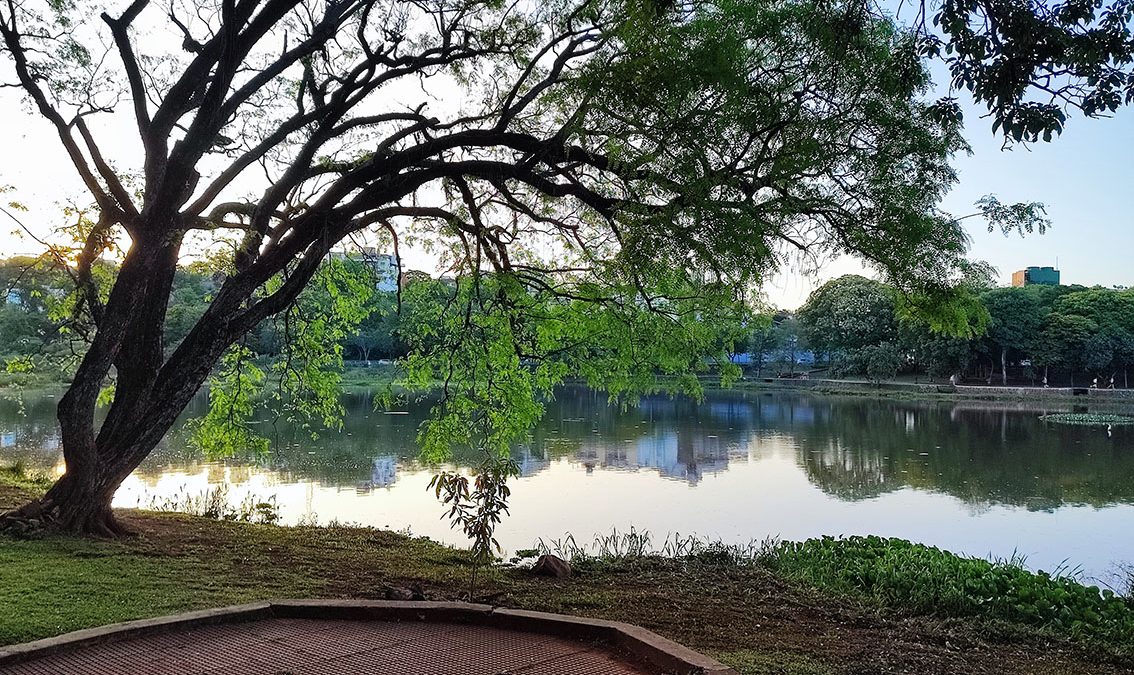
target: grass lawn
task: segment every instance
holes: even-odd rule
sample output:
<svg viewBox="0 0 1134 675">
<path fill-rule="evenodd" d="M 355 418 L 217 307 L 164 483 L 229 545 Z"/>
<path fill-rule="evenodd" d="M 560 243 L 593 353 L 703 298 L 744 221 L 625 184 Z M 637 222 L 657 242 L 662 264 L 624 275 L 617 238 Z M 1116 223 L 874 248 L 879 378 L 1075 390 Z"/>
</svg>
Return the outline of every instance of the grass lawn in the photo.
<svg viewBox="0 0 1134 675">
<path fill-rule="evenodd" d="M 899 598 L 883 602 L 877 595 L 858 592 L 830 562 L 831 546 L 794 550 L 775 565 L 738 565 L 710 555 L 673 560 L 654 557 L 586 561 L 569 580 L 550 580 L 510 568 L 485 572 L 471 600 L 512 607 L 562 612 L 633 622 L 720 659 L 746 674 L 892 673 L 1065 674 L 1134 672 L 1134 664 L 1117 642 L 1101 645 L 994 617 L 942 617 L 920 605 L 903 610 Z M 194 609 L 282 597 L 384 598 L 390 588 L 419 587 L 429 599 L 470 599 L 465 552 L 426 540 L 367 528 L 293 528 L 221 522 L 183 515 L 125 511 L 119 515 L 139 536 L 121 541 L 97 541 L 56 536 L 24 540 L 0 537 L 0 643 L 20 642 L 102 624 Z M 10 507 L 44 489 L 39 483 L 0 474 L 0 509 Z M 900 577 L 909 552 L 900 552 L 893 575 Z M 816 576 L 810 584 L 792 570 Z"/>
</svg>

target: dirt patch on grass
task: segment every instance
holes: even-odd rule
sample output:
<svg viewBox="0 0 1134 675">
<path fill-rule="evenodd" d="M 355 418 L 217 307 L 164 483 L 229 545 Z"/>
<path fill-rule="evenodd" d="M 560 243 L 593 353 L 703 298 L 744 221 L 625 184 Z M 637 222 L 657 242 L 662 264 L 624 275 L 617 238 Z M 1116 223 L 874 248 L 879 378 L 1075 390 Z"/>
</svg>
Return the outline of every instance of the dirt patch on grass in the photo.
<svg viewBox="0 0 1134 675">
<path fill-rule="evenodd" d="M 111 544 L 120 554 L 150 559 L 171 586 L 206 589 L 212 597 L 227 584 L 242 601 L 254 597 L 306 596 L 384 598 L 394 589 L 413 589 L 431 599 L 470 599 L 505 606 L 576 614 L 636 623 L 726 662 L 745 674 L 882 673 L 1050 675 L 1132 673 L 1134 664 L 1073 643 L 1028 630 L 979 622 L 903 616 L 842 598 L 829 597 L 777 577 L 763 568 L 647 558 L 614 564 L 586 564 L 567 580 L 548 580 L 517 570 L 489 570 L 470 597 L 466 554 L 462 551 L 387 531 L 357 528 L 283 528 L 219 522 L 179 515 L 124 511 L 121 519 L 139 533 L 136 538 Z M 45 595 L 43 602 L 63 602 Z"/>
</svg>

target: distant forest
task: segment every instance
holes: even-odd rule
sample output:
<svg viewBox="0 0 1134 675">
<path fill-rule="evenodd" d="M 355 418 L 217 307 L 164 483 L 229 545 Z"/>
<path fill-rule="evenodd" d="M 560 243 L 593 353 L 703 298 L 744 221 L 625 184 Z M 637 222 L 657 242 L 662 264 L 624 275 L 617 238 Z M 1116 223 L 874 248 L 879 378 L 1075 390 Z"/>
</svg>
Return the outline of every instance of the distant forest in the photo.
<svg viewBox="0 0 1134 675">
<path fill-rule="evenodd" d="M 864 377 L 879 381 L 912 373 L 941 380 L 952 376 L 993 384 L 1010 384 L 1076 386 L 1129 387 L 1129 370 L 1134 363 L 1134 291 L 1082 286 L 1033 286 L 983 289 L 976 296 L 985 315 L 980 336 L 965 338 L 934 333 L 926 324 L 902 315 L 899 292 L 889 285 L 857 275 L 845 275 L 821 285 L 798 311 L 772 310 L 753 316 L 749 338 L 734 345 L 734 352 L 748 354 L 749 369 L 756 375 L 794 375 L 819 368 L 831 377 Z M 22 363 L 60 364 L 81 351 L 87 325 L 70 311 L 73 286 L 66 271 L 41 259 L 16 257 L 0 260 L 0 336 L 0 359 L 11 369 Z M 368 317 L 338 345 L 347 361 L 371 361 L 404 357 L 409 348 L 401 341 L 397 293 L 380 291 L 376 282 L 367 301 Z M 188 333 L 224 279 L 224 273 L 195 262 L 178 269 L 167 314 L 166 345 L 171 349 Z M 244 346 L 262 358 L 280 355 L 287 325 L 267 320 L 248 336 Z M 447 283 L 416 271 L 404 276 L 403 286 L 416 286 L 419 292 L 404 294 L 410 302 L 442 301 Z M 322 302 L 331 313 L 330 299 L 309 291 L 304 304 L 317 314 Z M 374 274 L 365 261 L 347 261 L 352 274 Z M 116 270 L 105 262 L 95 271 L 109 282 Z"/>
<path fill-rule="evenodd" d="M 976 337 L 965 338 L 936 334 L 916 318 L 902 315 L 899 291 L 887 285 L 855 274 L 834 279 L 816 290 L 797 312 L 776 312 L 769 323 L 754 331 L 749 347 L 754 367 L 779 369 L 799 363 L 801 353 L 828 367 L 834 377 L 863 376 L 881 381 L 902 374 L 917 374 L 944 379 L 954 375 L 967 380 L 998 384 L 1042 385 L 1045 379 L 1050 386 L 1100 386 L 1128 387 L 1128 371 L 1134 363 L 1134 290 L 1097 287 L 1032 285 L 1021 287 L 986 288 L 975 294 L 984 313 L 983 328 Z"/>
<path fill-rule="evenodd" d="M 65 269 L 38 258 L 14 257 L 0 260 L 0 311 L 0 359 L 7 363 L 28 360 L 56 363 L 82 351 L 82 338 L 89 327 L 82 317 L 73 314 L 73 286 Z M 397 293 L 380 291 L 376 279 L 371 297 L 366 299 L 369 313 L 356 332 L 340 344 L 346 360 L 372 360 L 397 358 L 407 352 L 398 337 Z M 181 341 L 199 318 L 224 279 L 224 272 L 210 269 L 205 264 L 195 263 L 177 269 L 167 313 L 165 344 L 169 350 Z M 280 354 L 286 326 L 276 320 L 262 323 L 245 341 L 244 346 L 261 356 L 272 357 Z M 331 313 L 330 300 L 313 291 L 303 301 L 317 313 L 320 303 L 326 303 L 326 313 Z M 405 283 L 443 285 L 443 281 L 431 279 L 423 273 L 409 273 Z M 374 273 L 364 261 L 346 261 L 354 274 L 369 275 Z M 101 263 L 94 273 L 109 282 L 117 271 L 108 263 Z"/>
</svg>

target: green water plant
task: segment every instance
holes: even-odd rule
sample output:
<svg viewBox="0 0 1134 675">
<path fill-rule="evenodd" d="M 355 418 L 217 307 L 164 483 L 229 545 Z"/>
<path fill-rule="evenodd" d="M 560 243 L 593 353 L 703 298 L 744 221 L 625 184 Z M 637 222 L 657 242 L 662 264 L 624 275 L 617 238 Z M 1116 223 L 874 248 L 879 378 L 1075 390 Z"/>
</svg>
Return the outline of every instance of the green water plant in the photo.
<svg viewBox="0 0 1134 675">
<path fill-rule="evenodd" d="M 855 536 L 844 538 L 825 537 L 798 542 L 783 542 L 765 554 L 764 563 L 785 576 L 829 591 L 867 598 L 884 605 L 915 613 L 952 617 L 977 617 L 996 619 L 1046 629 L 1078 639 L 1099 640 L 1130 649 L 1134 632 L 1134 604 L 1110 590 L 1084 584 L 1060 572 L 1028 571 L 1018 557 L 1002 562 L 962 557 L 937 548 L 893 538 Z"/>
<path fill-rule="evenodd" d="M 1066 413 L 1054 413 L 1040 416 L 1040 420 L 1059 424 L 1100 427 L 1134 425 L 1134 417 L 1112 414 Z"/>
<path fill-rule="evenodd" d="M 1024 557 L 1017 554 L 998 559 L 971 558 L 907 540 L 874 536 L 822 537 L 799 542 L 768 539 L 735 544 L 700 536 L 671 534 L 657 547 L 651 545 L 649 531 L 614 532 L 596 536 L 592 543 L 579 543 L 573 535 L 537 542 L 538 553 L 552 553 L 570 560 L 576 569 L 594 572 L 611 568 L 639 568 L 674 562 L 689 570 L 712 568 L 763 568 L 784 579 L 837 596 L 853 598 L 905 614 L 990 621 L 1038 629 L 1059 636 L 1101 646 L 1116 654 L 1134 653 L 1134 594 L 1123 595 L 1080 582 L 1077 570 L 1062 565 L 1052 571 L 1029 571 Z"/>
</svg>

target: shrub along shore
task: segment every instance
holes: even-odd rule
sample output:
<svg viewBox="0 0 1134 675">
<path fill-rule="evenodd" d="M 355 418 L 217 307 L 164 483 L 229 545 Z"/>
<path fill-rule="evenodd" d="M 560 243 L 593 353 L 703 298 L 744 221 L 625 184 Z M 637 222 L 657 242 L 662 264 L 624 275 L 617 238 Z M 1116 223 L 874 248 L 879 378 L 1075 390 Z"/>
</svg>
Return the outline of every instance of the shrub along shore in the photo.
<svg viewBox="0 0 1134 675">
<path fill-rule="evenodd" d="M 479 573 L 476 588 L 470 589 L 468 552 L 404 534 L 360 527 L 283 527 L 211 520 L 180 514 L 122 511 L 121 518 L 138 536 L 112 542 L 48 535 L 26 539 L 0 538 L 0 645 L 20 642 L 103 624 L 196 609 L 281 597 L 319 597 L 455 599 L 635 622 L 719 659 L 745 674 L 892 673 L 1134 673 L 1134 600 L 1062 578 L 1028 572 L 1018 565 L 962 558 L 930 547 L 875 537 L 787 542 L 748 547 L 688 544 L 663 557 L 616 545 L 573 559 L 575 574 L 563 581 L 534 576 L 521 566 L 499 566 Z M 0 473 L 0 510 L 44 490 L 45 482 L 7 471 Z"/>
</svg>

